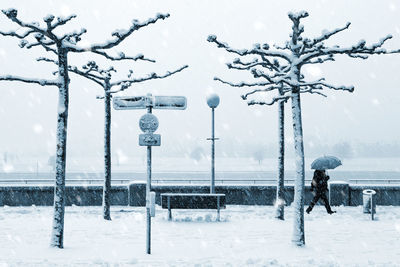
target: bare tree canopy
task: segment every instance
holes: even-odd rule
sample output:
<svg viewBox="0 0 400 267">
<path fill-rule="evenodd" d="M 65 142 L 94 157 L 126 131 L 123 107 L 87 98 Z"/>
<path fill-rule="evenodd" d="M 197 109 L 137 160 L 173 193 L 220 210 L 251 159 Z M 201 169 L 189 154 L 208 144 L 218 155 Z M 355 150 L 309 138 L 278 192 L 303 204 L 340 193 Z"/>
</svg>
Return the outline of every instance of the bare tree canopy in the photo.
<svg viewBox="0 0 400 267">
<path fill-rule="evenodd" d="M 291 39 L 282 46 L 255 43 L 251 49 L 237 49 L 233 48 L 226 43 L 218 40 L 217 35 L 209 35 L 207 40 L 216 44 L 218 48 L 224 49 L 228 52 L 238 55 L 242 57 L 249 56 L 257 56 L 257 58 L 247 62 L 239 58 L 235 59 L 232 63 L 227 64 L 228 68 L 233 69 L 250 71 L 253 76 L 256 80 L 253 82 L 242 82 L 234 83 L 226 81 L 216 77 L 215 80 L 219 81 L 234 87 L 263 87 L 247 94 L 244 98 L 253 93 L 260 92 L 266 92 L 279 89 L 279 83 L 284 85 L 283 91 L 284 95 L 273 99 L 271 102 L 258 101 L 249 101 L 249 105 L 258 104 L 270 105 L 281 100 L 286 100 L 290 98 L 292 94 L 292 88 L 296 88 L 301 93 L 314 93 L 324 95 L 321 90 L 326 89 L 339 90 L 353 92 L 355 86 L 338 86 L 327 83 L 324 78 L 313 81 L 305 81 L 303 75 L 299 75 L 300 79 L 296 78 L 303 66 L 311 64 L 321 64 L 328 61 L 335 61 L 335 56 L 341 54 L 353 58 L 367 59 L 371 55 L 399 53 L 399 50 L 388 50 L 382 47 L 386 41 L 392 38 L 392 35 L 388 35 L 380 39 L 378 42 L 368 45 L 365 40 L 360 40 L 358 43 L 351 46 L 343 47 L 336 45 L 328 47 L 324 42 L 333 36 L 345 30 L 349 29 L 350 21 L 344 26 L 328 31 L 324 31 L 320 36 L 313 38 L 303 37 L 304 30 L 304 26 L 299 23 L 301 19 L 308 17 L 308 13 L 304 11 L 296 13 L 289 13 L 289 17 L 293 23 Z M 264 81 L 258 81 L 259 78 Z"/>
</svg>

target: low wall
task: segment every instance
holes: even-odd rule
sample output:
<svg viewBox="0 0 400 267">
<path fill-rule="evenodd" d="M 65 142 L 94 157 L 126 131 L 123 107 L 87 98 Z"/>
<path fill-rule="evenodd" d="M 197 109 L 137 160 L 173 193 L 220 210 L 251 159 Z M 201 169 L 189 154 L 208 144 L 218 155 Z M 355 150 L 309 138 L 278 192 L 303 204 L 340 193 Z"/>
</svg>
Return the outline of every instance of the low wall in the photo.
<svg viewBox="0 0 400 267">
<path fill-rule="evenodd" d="M 52 206 L 54 201 L 54 186 L 2 186 L 0 189 L 0 206 L 29 206 L 33 205 L 40 206 Z M 66 195 L 65 204 L 68 206 L 74 205 L 81 206 L 101 206 L 102 202 L 103 186 L 66 186 Z M 127 186 L 116 186 L 111 188 L 111 205 L 128 205 L 128 190 Z"/>
<path fill-rule="evenodd" d="M 274 205 L 276 197 L 276 186 L 242 185 L 239 186 L 235 185 L 221 185 L 215 187 L 216 193 L 222 193 L 226 195 L 226 205 Z M 207 193 L 211 192 L 209 186 L 181 185 L 153 185 L 151 190 L 156 192 L 156 203 L 160 205 L 161 201 L 160 194 L 163 193 Z M 146 185 L 143 183 L 132 183 L 129 187 L 130 196 L 129 199 L 129 204 L 132 206 L 145 206 L 145 191 Z M 284 191 L 286 204 L 289 205 L 293 202 L 294 194 L 294 186 L 286 186 Z M 305 200 L 308 204 L 313 197 L 309 186 L 306 186 L 306 196 Z"/>
<path fill-rule="evenodd" d="M 400 206 L 400 186 L 390 185 L 391 186 L 375 185 L 350 185 L 345 182 L 333 182 L 329 184 L 329 197 L 331 205 L 336 206 L 340 205 L 349 206 L 355 206 L 362 205 L 362 191 L 365 189 L 372 189 L 376 191 L 376 205 L 395 205 Z M 0 206 L 29 206 L 33 205 L 42 206 L 52 206 L 54 187 L 50 186 L 28 186 L 4 186 L 0 187 Z M 221 185 L 216 187 L 216 193 L 221 193 L 226 194 L 226 205 L 273 205 L 276 197 L 276 186 L 242 185 L 238 186 L 230 185 Z M 145 193 L 146 185 L 142 182 L 138 183 L 136 182 L 125 186 L 113 186 L 111 190 L 111 205 L 145 206 Z M 102 186 L 66 186 L 66 205 L 89 206 L 100 206 L 102 203 L 102 195 L 103 191 Z M 171 193 L 209 193 L 209 186 L 181 185 L 153 185 L 151 190 L 156 192 L 156 203 L 160 205 L 160 194 L 168 192 Z M 294 186 L 288 185 L 284 189 L 286 205 L 290 205 L 293 201 L 294 195 Z M 305 188 L 305 205 L 309 204 L 313 197 L 308 184 Z"/>
</svg>

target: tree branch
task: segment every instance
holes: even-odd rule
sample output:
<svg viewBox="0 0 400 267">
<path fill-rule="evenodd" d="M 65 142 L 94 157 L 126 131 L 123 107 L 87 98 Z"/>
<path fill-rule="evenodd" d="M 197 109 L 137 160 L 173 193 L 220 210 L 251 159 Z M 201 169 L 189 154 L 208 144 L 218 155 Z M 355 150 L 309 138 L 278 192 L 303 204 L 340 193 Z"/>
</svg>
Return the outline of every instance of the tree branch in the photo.
<svg viewBox="0 0 400 267">
<path fill-rule="evenodd" d="M 289 96 L 284 96 L 274 97 L 270 102 L 260 101 L 252 100 L 247 102 L 247 103 L 249 106 L 254 105 L 273 105 L 273 104 L 281 101 L 286 102 L 292 97 L 291 95 Z"/>
<path fill-rule="evenodd" d="M 91 52 L 104 56 L 108 59 L 115 61 L 129 60 L 138 61 L 136 60 L 141 60 L 151 62 L 153 63 L 156 62 L 155 60 L 147 58 L 145 58 L 143 54 L 139 54 L 135 56 L 127 56 L 122 52 L 120 52 L 118 56 L 112 56 L 103 51 L 95 50 Z"/>
<path fill-rule="evenodd" d="M 283 58 L 284 59 L 288 62 L 292 62 L 289 56 L 284 52 L 280 51 L 273 51 L 269 50 L 269 44 L 265 44 L 261 47 L 263 48 L 257 46 L 254 48 L 249 50 L 245 49 L 240 50 L 238 49 L 231 48 L 228 44 L 221 42 L 217 40 L 217 36 L 213 35 L 209 35 L 207 39 L 208 42 L 212 42 L 216 44 L 218 48 L 222 48 L 231 53 L 237 54 L 241 56 L 252 55 L 266 56 Z"/>
<path fill-rule="evenodd" d="M 249 92 L 241 96 L 241 97 L 243 100 L 247 100 L 248 96 L 259 92 L 268 92 L 273 90 L 280 89 L 280 86 L 270 86 L 270 87 L 262 89 L 257 89 Z"/>
<path fill-rule="evenodd" d="M 271 85 L 270 81 L 269 83 L 263 82 L 248 83 L 241 81 L 243 82 L 237 83 L 232 83 L 221 79 L 217 77 L 214 77 L 214 80 L 218 81 L 222 83 L 227 84 L 233 87 L 247 87 L 260 86 L 264 86 Z"/>
<path fill-rule="evenodd" d="M 87 73 L 89 72 L 84 72 L 80 70 L 76 67 L 72 66 L 68 66 L 68 70 L 78 75 L 88 79 L 96 83 L 102 87 L 103 89 L 104 87 L 104 82 L 105 78 L 93 74 Z"/>
<path fill-rule="evenodd" d="M 40 33 L 47 36 L 51 39 L 49 34 L 46 30 L 39 27 L 38 24 L 39 23 L 25 23 L 18 19 L 17 16 L 17 10 L 12 8 L 7 10 L 2 10 L 3 13 L 12 21 L 16 23 L 20 26 L 32 30 L 32 32 L 35 32 Z"/>
<path fill-rule="evenodd" d="M 0 35 L 7 36 L 16 37 L 20 39 L 23 39 L 30 35 L 31 33 L 35 33 L 34 32 L 33 30 L 29 30 L 24 33 L 22 34 L 17 34 L 15 31 L 5 32 L 0 31 Z"/>
<path fill-rule="evenodd" d="M 75 16 L 77 15 L 73 14 L 65 18 L 63 17 L 57 17 L 57 21 L 53 24 L 51 26 L 49 29 L 50 30 L 54 29 L 59 26 L 64 25 L 68 22 L 77 17 Z M 45 16 L 44 20 L 48 19 L 52 21 L 54 18 L 55 17 L 51 15 L 46 17 Z"/>
<path fill-rule="evenodd" d="M 36 79 L 30 78 L 26 78 L 18 76 L 7 75 L 5 76 L 0 76 L 0 81 L 18 81 L 26 83 L 31 83 L 38 84 L 42 86 L 57 86 L 57 87 L 61 86 L 61 83 L 57 80 Z"/>
<path fill-rule="evenodd" d="M 347 29 L 348 29 L 351 24 L 350 22 L 347 22 L 345 26 L 340 28 L 335 29 L 331 31 L 327 31 L 323 32 L 321 36 L 313 39 L 311 43 L 309 44 L 305 44 L 309 47 L 313 47 L 316 44 L 328 39 L 332 36 L 338 33 Z"/>
<path fill-rule="evenodd" d="M 85 48 L 80 47 L 73 45 L 69 45 L 68 48 L 70 51 L 77 52 L 85 52 L 89 51 L 93 52 L 97 50 L 101 50 L 108 49 L 115 47 L 135 31 L 139 30 L 139 29 L 155 23 L 160 19 L 164 20 L 170 16 L 169 14 L 162 14 L 158 13 L 155 18 L 151 18 L 143 22 L 138 22 L 140 21 L 134 20 L 132 22 L 132 26 L 127 30 L 118 30 L 113 32 L 112 35 L 116 37 L 112 40 L 106 41 L 105 43 L 101 44 L 95 44 Z"/>
<path fill-rule="evenodd" d="M 367 46 L 365 40 L 360 40 L 358 44 L 348 47 L 343 48 L 336 46 L 328 48 L 324 47 L 315 52 L 301 56 L 299 60 L 300 63 L 303 64 L 314 58 L 324 56 L 339 54 L 344 54 L 350 57 L 356 58 L 367 59 L 368 55 L 400 53 L 400 50 L 394 50 L 388 51 L 382 47 L 386 41 L 392 38 L 391 34 L 385 37 L 380 39 L 380 41 L 369 46 Z"/>
<path fill-rule="evenodd" d="M 176 73 L 180 72 L 188 67 L 188 65 L 186 65 L 176 70 L 171 72 L 169 70 L 166 74 L 162 75 L 158 75 L 155 73 L 153 73 L 146 77 L 142 78 L 138 78 L 134 79 L 135 78 L 123 80 L 116 82 L 110 84 L 112 88 L 112 86 L 117 86 L 121 85 L 120 89 L 114 91 L 110 91 L 110 93 L 115 93 L 123 91 L 130 87 L 131 85 L 135 83 L 139 83 L 144 81 L 156 79 L 162 79 L 170 76 Z"/>
<path fill-rule="evenodd" d="M 327 83 L 323 81 L 323 79 L 320 80 L 312 82 L 300 82 L 300 86 L 305 87 L 312 87 L 315 89 L 322 89 L 322 87 L 324 87 L 335 90 L 340 90 L 352 92 L 354 91 L 354 86 L 335 86 Z M 316 87 L 319 86 L 321 87 Z"/>
</svg>

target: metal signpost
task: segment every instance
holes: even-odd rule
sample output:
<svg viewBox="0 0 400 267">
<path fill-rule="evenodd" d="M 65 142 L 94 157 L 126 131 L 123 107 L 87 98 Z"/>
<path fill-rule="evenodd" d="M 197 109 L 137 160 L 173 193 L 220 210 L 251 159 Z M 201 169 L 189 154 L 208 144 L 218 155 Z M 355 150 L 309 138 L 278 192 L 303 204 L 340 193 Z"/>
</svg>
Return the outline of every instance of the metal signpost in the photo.
<svg viewBox="0 0 400 267">
<path fill-rule="evenodd" d="M 207 103 L 208 105 L 212 110 L 211 133 L 211 138 L 207 138 L 207 140 L 211 140 L 212 141 L 211 146 L 211 176 L 210 193 L 215 193 L 215 140 L 217 140 L 220 138 L 215 138 L 214 124 L 214 109 L 219 105 L 220 99 L 218 95 L 214 93 L 212 93 L 207 96 Z"/>
<path fill-rule="evenodd" d="M 151 217 L 155 217 L 155 192 L 151 192 L 151 146 L 161 146 L 161 136 L 158 134 L 154 134 L 158 127 L 159 123 L 157 117 L 152 114 L 152 109 L 166 109 L 185 110 L 187 104 L 186 97 L 180 96 L 153 96 L 149 94 L 146 96 L 129 96 L 113 97 L 113 103 L 114 109 L 119 110 L 142 109 L 147 109 L 147 113 L 142 116 L 139 121 L 139 127 L 145 133 L 139 135 L 139 146 L 147 146 L 147 172 L 146 195 L 146 219 L 147 223 L 146 230 L 146 253 L 151 255 Z"/>
</svg>

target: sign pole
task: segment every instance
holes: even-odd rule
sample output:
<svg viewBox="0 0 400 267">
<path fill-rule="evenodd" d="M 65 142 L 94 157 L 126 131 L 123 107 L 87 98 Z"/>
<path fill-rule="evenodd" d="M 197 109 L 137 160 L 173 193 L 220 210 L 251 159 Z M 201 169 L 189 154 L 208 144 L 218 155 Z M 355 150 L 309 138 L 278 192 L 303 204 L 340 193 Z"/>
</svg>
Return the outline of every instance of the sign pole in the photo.
<svg viewBox="0 0 400 267">
<path fill-rule="evenodd" d="M 151 146 L 147 145 L 147 173 L 146 194 L 146 215 L 147 219 L 146 234 L 147 232 L 146 239 L 146 250 L 147 254 L 151 254 L 151 222 L 150 205 L 150 201 L 151 181 L 151 153 L 152 151 Z M 148 105 L 147 111 L 148 109 L 148 113 L 152 114 L 152 107 Z"/>
<path fill-rule="evenodd" d="M 151 176 L 152 146 L 161 146 L 161 134 L 154 134 L 158 127 L 159 123 L 157 117 L 152 114 L 152 109 L 161 109 L 182 110 L 186 110 L 187 101 L 185 96 L 152 96 L 150 93 L 145 96 L 117 96 L 113 98 L 113 103 L 114 109 L 118 110 L 147 109 L 147 113 L 142 116 L 139 121 L 139 127 L 145 133 L 139 135 L 139 146 L 147 146 L 147 171 L 146 196 L 146 253 L 151 255 L 151 217 L 155 217 L 155 192 L 151 192 Z"/>
</svg>

